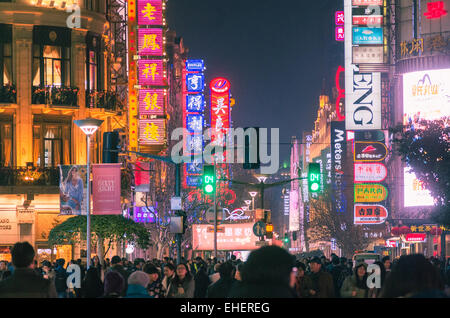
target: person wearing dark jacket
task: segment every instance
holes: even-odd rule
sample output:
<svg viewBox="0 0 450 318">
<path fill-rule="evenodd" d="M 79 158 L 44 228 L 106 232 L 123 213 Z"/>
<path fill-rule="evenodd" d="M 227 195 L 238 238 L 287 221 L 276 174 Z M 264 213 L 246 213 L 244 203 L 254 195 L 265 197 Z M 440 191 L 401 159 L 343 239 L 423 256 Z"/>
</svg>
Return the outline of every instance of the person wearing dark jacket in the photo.
<svg viewBox="0 0 450 318">
<path fill-rule="evenodd" d="M 103 284 L 100 278 L 98 273 L 98 269 L 95 267 L 90 267 L 87 272 L 85 279 L 82 283 L 82 294 L 83 298 L 97 298 L 103 295 Z"/>
<path fill-rule="evenodd" d="M 206 265 L 202 260 L 197 267 L 197 272 L 194 277 L 195 285 L 195 289 L 194 298 L 205 298 L 206 296 L 207 291 L 208 287 L 210 284 L 210 280 L 206 270 L 207 270 Z"/>
<path fill-rule="evenodd" d="M 334 298 L 335 296 L 332 275 L 322 269 L 322 263 L 320 258 L 314 257 L 310 263 L 311 272 L 308 277 L 311 279 L 313 288 L 310 289 L 309 293 L 311 298 Z"/>
<path fill-rule="evenodd" d="M 242 283 L 238 285 L 234 285 L 228 297 L 235 298 L 297 298 L 290 285 L 291 274 L 294 266 L 294 258 L 285 250 L 277 246 L 266 246 L 252 252 L 249 256 L 241 271 Z"/>
<path fill-rule="evenodd" d="M 13 247 L 11 252 L 12 256 L 12 261 L 15 268 L 14 273 L 6 279 L 0 282 L 0 298 L 57 298 L 57 295 L 54 284 L 49 280 L 45 279 L 41 276 L 36 274 L 33 268 L 33 261 L 35 254 L 33 247 L 27 242 L 18 242 Z"/>
<path fill-rule="evenodd" d="M 67 280 L 68 275 L 65 268 L 64 269 L 65 260 L 61 258 L 57 260 L 56 259 L 55 278 L 55 285 L 58 296 L 58 298 L 66 298 L 68 297 L 68 293 Z"/>
<path fill-rule="evenodd" d="M 187 264 L 181 263 L 176 266 L 176 274 L 171 283 L 169 289 L 167 298 L 194 298 L 195 282 L 193 276 L 189 273 L 189 269 Z"/>
<path fill-rule="evenodd" d="M 307 298 L 310 296 L 309 291 L 312 287 L 312 283 L 309 276 L 305 275 L 306 267 L 303 263 L 299 262 L 296 266 L 297 270 L 297 272 L 295 284 L 295 289 L 298 297 L 301 298 Z"/>
<path fill-rule="evenodd" d="M 124 279 L 125 283 L 125 287 L 123 293 L 122 291 L 122 296 L 125 296 L 128 287 L 127 280 L 128 282 L 129 273 L 130 272 L 126 271 L 122 264 L 122 261 L 120 257 L 118 256 L 113 256 L 111 260 L 111 265 L 110 271 L 115 271 L 122 275 L 122 276 Z"/>
<path fill-rule="evenodd" d="M 216 282 L 208 287 L 207 292 L 207 298 L 226 298 L 228 295 L 235 281 L 233 277 L 234 272 L 234 268 L 231 262 L 229 261 L 220 265 L 218 270 L 220 275 L 220 279 Z"/>
</svg>

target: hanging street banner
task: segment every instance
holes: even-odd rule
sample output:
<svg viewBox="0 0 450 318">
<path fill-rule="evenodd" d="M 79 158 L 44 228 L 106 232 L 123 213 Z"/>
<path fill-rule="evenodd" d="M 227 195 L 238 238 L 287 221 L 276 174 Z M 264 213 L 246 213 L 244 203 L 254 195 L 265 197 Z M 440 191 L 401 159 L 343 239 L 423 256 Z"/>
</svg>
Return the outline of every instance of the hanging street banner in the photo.
<svg viewBox="0 0 450 318">
<path fill-rule="evenodd" d="M 388 216 L 388 211 L 384 206 L 380 205 L 372 204 L 374 205 L 355 204 L 354 209 L 354 224 L 358 225 L 367 224 L 365 225 L 376 224 L 380 224 L 384 223 Z"/>
<path fill-rule="evenodd" d="M 87 183 L 87 170 L 86 165 L 59 165 L 60 179 L 60 215 L 86 215 Z"/>
<path fill-rule="evenodd" d="M 93 215 L 122 215 L 121 202 L 121 164 L 92 164 L 93 182 Z"/>
<path fill-rule="evenodd" d="M 380 182 L 384 181 L 387 176 L 387 169 L 385 165 L 381 163 L 354 163 L 354 182 Z"/>
<path fill-rule="evenodd" d="M 388 192 L 387 188 L 383 185 L 379 184 L 355 184 L 354 189 L 354 201 L 361 203 L 367 203 L 380 202 L 386 200 L 387 196 L 388 196 Z"/>
<path fill-rule="evenodd" d="M 388 153 L 387 148 L 384 143 L 380 142 L 368 141 L 356 141 L 354 151 L 354 162 L 366 162 L 381 161 L 385 159 Z"/>
</svg>

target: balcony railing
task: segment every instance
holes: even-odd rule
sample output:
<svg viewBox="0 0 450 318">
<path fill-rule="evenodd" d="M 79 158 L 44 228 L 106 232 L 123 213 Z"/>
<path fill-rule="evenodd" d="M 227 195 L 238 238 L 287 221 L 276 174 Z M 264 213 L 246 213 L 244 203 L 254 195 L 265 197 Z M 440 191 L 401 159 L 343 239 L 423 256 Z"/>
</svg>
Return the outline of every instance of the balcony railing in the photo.
<svg viewBox="0 0 450 318">
<path fill-rule="evenodd" d="M 56 106 L 66 106 L 77 107 L 77 100 L 79 89 L 75 87 L 64 87 L 66 86 L 56 87 L 53 86 L 49 87 L 44 87 L 32 86 L 32 104 L 44 104 Z"/>
<path fill-rule="evenodd" d="M 11 85 L 7 84 L 9 85 L 0 86 L 0 103 L 4 103 L 15 104 L 16 102 L 16 93 L 17 93 L 15 85 Z"/>
<path fill-rule="evenodd" d="M 44 168 L 30 167 L 0 167 L 0 186 L 59 186 L 59 171 L 57 167 L 48 167 Z"/>
<path fill-rule="evenodd" d="M 115 111 L 121 109 L 119 99 L 118 101 L 116 92 L 110 91 L 86 91 L 86 108 L 102 108 L 106 110 Z"/>
</svg>

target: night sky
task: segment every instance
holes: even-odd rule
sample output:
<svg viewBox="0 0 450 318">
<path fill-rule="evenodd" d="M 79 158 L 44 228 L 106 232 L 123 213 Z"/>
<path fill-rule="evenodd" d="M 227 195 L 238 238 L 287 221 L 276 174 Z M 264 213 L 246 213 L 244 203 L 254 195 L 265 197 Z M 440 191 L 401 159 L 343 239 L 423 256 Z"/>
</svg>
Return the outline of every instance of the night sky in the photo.
<svg viewBox="0 0 450 318">
<path fill-rule="evenodd" d="M 317 0 L 313 1 L 299 0 L 230 0 L 226 1 L 210 0 L 168 0 L 167 19 L 169 27 L 177 32 L 177 36 L 183 37 L 185 46 L 189 48 L 189 58 L 204 59 L 206 64 L 206 79 L 208 84 L 215 77 L 221 76 L 231 80 L 231 92 L 236 101 L 236 105 L 233 109 L 232 118 L 235 127 L 257 126 L 270 128 L 275 127 L 280 128 L 280 143 L 290 142 L 291 136 L 301 136 L 303 130 L 311 130 L 317 113 L 319 97 L 326 81 L 325 87 L 329 90 L 334 80 L 334 75 L 339 64 L 343 62 L 343 44 L 336 42 L 334 38 L 334 12 L 343 8 L 343 0 Z M 281 145 L 280 163 L 289 159 L 289 145 Z"/>
</svg>

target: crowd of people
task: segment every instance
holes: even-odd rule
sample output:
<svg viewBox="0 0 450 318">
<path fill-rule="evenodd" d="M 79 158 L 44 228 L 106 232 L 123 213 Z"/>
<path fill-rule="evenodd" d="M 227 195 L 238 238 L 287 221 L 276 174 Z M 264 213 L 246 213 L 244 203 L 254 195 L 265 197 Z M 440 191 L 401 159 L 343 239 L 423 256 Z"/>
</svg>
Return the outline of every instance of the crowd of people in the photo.
<svg viewBox="0 0 450 318">
<path fill-rule="evenodd" d="M 102 261 L 95 255 L 87 271 L 81 260 L 71 260 L 67 263 L 63 258 L 51 263 L 47 261 L 37 264 L 33 247 L 27 242 L 15 243 L 12 252 L 12 263 L 0 261 L 0 298 L 12 297 L 67 298 L 273 298 L 392 298 L 399 297 L 446 298 L 450 296 L 450 262 L 445 263 L 436 258 L 428 259 L 419 254 L 402 256 L 398 259 L 392 261 L 389 257 L 384 257 L 381 262 L 376 262 L 380 270 L 379 277 L 374 280 L 374 286 L 368 284 L 370 274 L 365 262 L 354 263 L 350 260 L 333 254 L 329 260 L 325 256 L 298 259 L 280 247 L 269 246 L 253 251 L 245 263 L 233 256 L 227 260 L 208 259 L 204 261 L 200 256 L 190 261 L 183 259 L 178 265 L 172 258 L 166 257 L 162 260 L 155 259 L 151 260 L 136 259 L 132 262 L 124 258 L 117 256 Z M 81 285 L 67 285 L 71 264 L 79 265 Z"/>
</svg>

